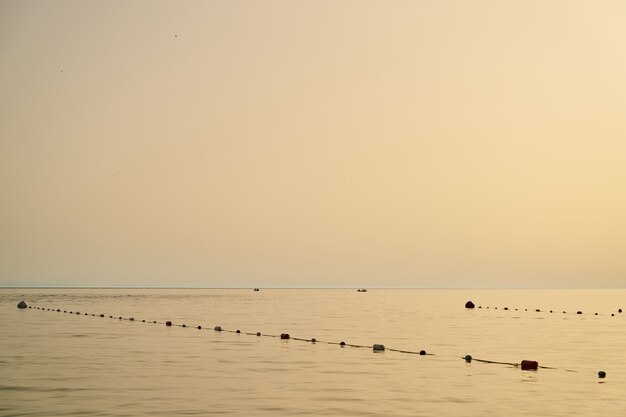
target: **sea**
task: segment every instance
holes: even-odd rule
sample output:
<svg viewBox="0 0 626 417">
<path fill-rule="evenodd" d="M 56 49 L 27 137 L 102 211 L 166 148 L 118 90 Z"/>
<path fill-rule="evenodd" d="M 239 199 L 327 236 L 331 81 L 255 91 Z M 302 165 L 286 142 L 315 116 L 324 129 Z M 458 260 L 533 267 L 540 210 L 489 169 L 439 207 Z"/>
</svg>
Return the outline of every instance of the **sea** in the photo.
<svg viewBox="0 0 626 417">
<path fill-rule="evenodd" d="M 626 311 L 626 289 L 557 290 L 461 289 L 339 289 L 117 289 L 0 288 L 0 416 L 463 416 L 626 416 Z M 538 370 L 521 370 L 522 360 L 538 362 Z M 385 350 L 373 351 L 373 344 L 384 344 Z M 472 310 L 464 307 L 470 299 L 476 305 Z M 16 308 L 23 299 L 31 308 Z"/>
</svg>

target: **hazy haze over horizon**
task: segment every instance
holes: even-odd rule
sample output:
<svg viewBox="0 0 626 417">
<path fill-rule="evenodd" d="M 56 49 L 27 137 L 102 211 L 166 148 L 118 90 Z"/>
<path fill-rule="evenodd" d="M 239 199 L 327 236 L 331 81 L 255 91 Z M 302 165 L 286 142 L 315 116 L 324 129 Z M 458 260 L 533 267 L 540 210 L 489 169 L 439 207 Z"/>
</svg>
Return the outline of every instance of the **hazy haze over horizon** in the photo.
<svg viewBox="0 0 626 417">
<path fill-rule="evenodd" d="M 117 2 L 0 0 L 0 286 L 136 286 L 263 287 L 624 287 L 626 278 L 626 3 L 617 1 L 262 1 Z"/>
</svg>

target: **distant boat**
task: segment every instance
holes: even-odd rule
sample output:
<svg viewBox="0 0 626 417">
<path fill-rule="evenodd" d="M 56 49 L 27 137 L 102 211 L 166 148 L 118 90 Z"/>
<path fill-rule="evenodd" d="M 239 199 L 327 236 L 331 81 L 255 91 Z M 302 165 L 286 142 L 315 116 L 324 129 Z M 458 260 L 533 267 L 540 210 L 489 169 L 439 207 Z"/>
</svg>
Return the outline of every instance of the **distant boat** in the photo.
<svg viewBox="0 0 626 417">
<path fill-rule="evenodd" d="M 254 288 L 253 291 L 260 291 L 259 288 Z"/>
<path fill-rule="evenodd" d="M 367 292 L 367 289 L 363 288 L 359 288 L 358 290 L 357 288 L 357 292 Z"/>
</svg>

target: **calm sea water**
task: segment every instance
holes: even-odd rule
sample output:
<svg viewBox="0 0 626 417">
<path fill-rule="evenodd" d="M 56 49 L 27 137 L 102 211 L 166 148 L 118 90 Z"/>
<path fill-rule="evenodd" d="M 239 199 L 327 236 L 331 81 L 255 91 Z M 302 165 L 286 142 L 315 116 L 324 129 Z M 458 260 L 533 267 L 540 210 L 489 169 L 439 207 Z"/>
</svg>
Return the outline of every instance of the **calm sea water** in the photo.
<svg viewBox="0 0 626 417">
<path fill-rule="evenodd" d="M 261 416 L 289 415 L 344 416 L 626 416 L 626 313 L 618 314 L 617 308 L 626 308 L 626 290 L 393 290 L 373 289 L 361 294 L 354 290 L 250 289 L 0 289 L 0 416 L 103 416 L 210 415 Z M 377 342 L 393 348 L 432 353 L 424 356 L 316 343 L 213 331 L 215 324 L 226 329 L 305 338 L 370 346 Z M 463 361 L 460 357 L 468 354 L 481 359 L 518 363 L 525 358 L 553 368 L 526 372 L 512 366 Z M 15 305 L 22 299 L 35 306 L 81 312 L 81 316 L 33 309 L 18 310 Z M 140 320 L 185 323 L 189 328 L 144 323 Z M 470 299 L 483 309 L 465 310 L 464 303 Z M 604 381 L 596 377 L 599 369 L 608 372 Z M 136 318 L 134 322 L 116 319 L 120 316 Z"/>
</svg>

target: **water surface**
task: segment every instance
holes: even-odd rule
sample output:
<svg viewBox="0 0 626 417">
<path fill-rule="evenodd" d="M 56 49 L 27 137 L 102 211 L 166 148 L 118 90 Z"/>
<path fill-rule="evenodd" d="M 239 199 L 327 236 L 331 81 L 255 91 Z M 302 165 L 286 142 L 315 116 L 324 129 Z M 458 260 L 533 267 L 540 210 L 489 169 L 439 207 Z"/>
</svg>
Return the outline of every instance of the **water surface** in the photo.
<svg viewBox="0 0 626 417">
<path fill-rule="evenodd" d="M 229 415 L 238 416 L 310 415 L 331 416 L 531 416 L 623 416 L 626 412 L 626 315 L 616 311 L 626 306 L 626 290 L 395 290 L 373 289 L 361 294 L 352 289 L 315 290 L 311 289 L 179 289 L 0 289 L 0 416 L 81 416 Z M 388 347 L 430 353 L 424 356 L 316 343 L 246 335 L 258 331 L 275 336 L 285 332 L 295 337 L 370 346 L 381 342 Z M 511 366 L 464 362 L 460 357 L 469 354 L 476 358 L 515 363 L 527 358 L 556 369 L 524 371 Z M 23 298 L 32 306 L 81 312 L 81 316 L 36 309 L 18 310 L 15 305 Z M 243 334 L 212 331 L 215 324 L 230 330 L 240 329 Z M 469 298 L 482 307 L 470 311 L 462 307 Z M 164 327 L 166 319 L 189 327 Z M 598 380 L 597 371 L 606 370 L 607 379 Z M 119 319 L 134 317 L 134 322 Z"/>
</svg>

